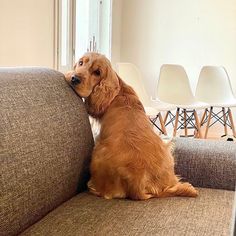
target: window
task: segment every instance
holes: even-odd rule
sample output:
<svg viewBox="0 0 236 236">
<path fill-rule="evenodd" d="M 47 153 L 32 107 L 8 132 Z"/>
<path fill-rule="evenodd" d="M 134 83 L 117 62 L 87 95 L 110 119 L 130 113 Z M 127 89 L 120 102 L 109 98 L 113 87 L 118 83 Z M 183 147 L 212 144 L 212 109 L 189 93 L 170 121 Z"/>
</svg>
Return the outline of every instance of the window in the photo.
<svg viewBox="0 0 236 236">
<path fill-rule="evenodd" d="M 69 70 L 69 69 L 73 63 L 73 42 L 72 44 L 73 36 L 73 20 L 72 7 L 73 9 L 72 3 L 74 3 L 70 0 L 61 0 L 58 7 L 59 9 L 59 22 L 58 26 L 59 28 L 58 33 L 59 31 L 58 38 L 57 59 L 58 65 L 58 69 L 62 71 L 64 71 Z"/>
<path fill-rule="evenodd" d="M 61 71 L 65 71 L 71 69 L 73 65 L 85 52 L 90 51 L 95 51 L 104 54 L 109 58 L 111 53 L 110 50 L 111 46 L 111 10 L 112 0 L 60 0 L 58 7 L 58 37 L 57 60 L 58 63 L 57 68 Z"/>
</svg>

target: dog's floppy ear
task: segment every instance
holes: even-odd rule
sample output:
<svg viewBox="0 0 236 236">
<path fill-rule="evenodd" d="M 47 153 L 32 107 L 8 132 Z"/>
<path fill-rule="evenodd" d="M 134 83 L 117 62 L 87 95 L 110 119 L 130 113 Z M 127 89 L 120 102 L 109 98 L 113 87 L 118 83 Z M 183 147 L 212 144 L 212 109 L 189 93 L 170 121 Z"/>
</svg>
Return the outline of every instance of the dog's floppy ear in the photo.
<svg viewBox="0 0 236 236">
<path fill-rule="evenodd" d="M 91 94 L 86 100 L 85 102 L 88 113 L 94 117 L 98 118 L 102 116 L 111 103 L 115 97 L 119 92 L 120 88 L 118 76 L 117 75 L 109 65 L 107 68 L 106 77 L 102 79 L 98 85 L 96 86 Z"/>
</svg>

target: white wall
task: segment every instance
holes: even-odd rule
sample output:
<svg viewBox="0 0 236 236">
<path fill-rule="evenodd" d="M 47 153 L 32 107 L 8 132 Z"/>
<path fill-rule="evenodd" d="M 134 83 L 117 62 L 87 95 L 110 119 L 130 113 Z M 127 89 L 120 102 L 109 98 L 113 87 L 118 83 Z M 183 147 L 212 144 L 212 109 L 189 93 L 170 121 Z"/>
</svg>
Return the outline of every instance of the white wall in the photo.
<svg viewBox="0 0 236 236">
<path fill-rule="evenodd" d="M 54 0 L 0 0 L 0 66 L 40 66 L 53 67 L 54 65 Z"/>
<path fill-rule="evenodd" d="M 111 60 L 114 67 L 115 67 L 115 64 L 121 60 L 120 56 L 121 52 L 121 48 L 122 28 L 122 12 L 123 0 L 113 0 L 112 3 L 112 27 L 111 46 Z"/>
<path fill-rule="evenodd" d="M 191 81 L 192 88 L 195 89 L 198 75 L 202 65 L 222 65 L 226 67 L 230 76 L 235 93 L 236 93 L 236 0 L 228 0 L 224 1 L 220 0 L 155 0 L 123 0 L 121 20 L 120 58 L 116 58 L 122 61 L 135 63 L 141 70 L 144 76 L 145 84 L 150 94 L 154 95 L 155 89 L 160 67 L 163 63 L 174 63 L 183 65 L 186 69 Z"/>
</svg>

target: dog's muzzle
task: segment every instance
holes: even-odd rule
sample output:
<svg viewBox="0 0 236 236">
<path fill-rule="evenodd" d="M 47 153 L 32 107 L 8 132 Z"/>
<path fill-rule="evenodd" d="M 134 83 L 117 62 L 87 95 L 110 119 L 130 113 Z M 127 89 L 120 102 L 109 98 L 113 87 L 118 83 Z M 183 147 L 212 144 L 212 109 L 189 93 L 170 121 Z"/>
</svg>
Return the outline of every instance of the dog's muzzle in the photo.
<svg viewBox="0 0 236 236">
<path fill-rule="evenodd" d="M 74 87 L 75 86 L 81 83 L 81 78 L 75 75 L 74 76 L 73 75 L 71 79 L 71 83 Z"/>
</svg>

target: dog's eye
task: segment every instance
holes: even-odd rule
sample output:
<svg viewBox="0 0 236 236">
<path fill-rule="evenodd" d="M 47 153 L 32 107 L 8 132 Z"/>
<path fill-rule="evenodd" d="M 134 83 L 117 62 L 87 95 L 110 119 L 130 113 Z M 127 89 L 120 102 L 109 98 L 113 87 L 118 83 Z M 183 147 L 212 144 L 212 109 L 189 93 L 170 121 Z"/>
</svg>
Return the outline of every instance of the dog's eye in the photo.
<svg viewBox="0 0 236 236">
<path fill-rule="evenodd" d="M 83 61 L 79 61 L 79 65 L 82 66 L 83 65 Z"/>
<path fill-rule="evenodd" d="M 96 76 L 100 76 L 101 73 L 99 69 L 98 69 L 94 71 L 94 73 Z"/>
</svg>

